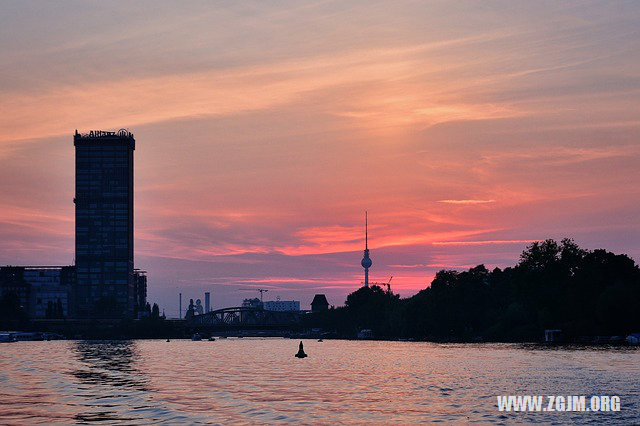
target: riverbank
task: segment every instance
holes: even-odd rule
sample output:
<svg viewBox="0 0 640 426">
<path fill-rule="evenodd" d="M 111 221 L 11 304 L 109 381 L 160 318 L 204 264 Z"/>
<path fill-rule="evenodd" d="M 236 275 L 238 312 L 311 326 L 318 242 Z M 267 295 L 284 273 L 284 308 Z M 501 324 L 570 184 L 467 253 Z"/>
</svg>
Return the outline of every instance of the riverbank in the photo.
<svg viewBox="0 0 640 426">
<path fill-rule="evenodd" d="M 0 331 L 0 343 L 20 341 L 79 340 L 116 340 L 155 339 L 159 340 L 170 339 L 191 339 L 195 332 L 179 321 L 159 321 L 154 323 L 153 329 L 143 322 L 143 325 L 129 322 L 111 322 L 103 323 L 97 322 L 61 321 L 61 323 L 47 324 L 51 327 L 42 328 L 43 323 L 37 324 L 41 328 L 37 329 L 32 328 L 8 331 Z M 576 339 L 547 342 L 543 339 L 532 341 L 484 341 L 480 339 L 466 340 L 454 338 L 438 338 L 426 339 L 404 338 L 378 338 L 371 336 L 365 339 L 349 336 L 340 336 L 335 333 L 317 331 L 294 332 L 283 330 L 231 330 L 205 331 L 200 330 L 196 333 L 204 340 L 211 338 L 273 338 L 327 340 L 396 342 L 422 342 L 442 344 L 478 344 L 482 343 L 493 344 L 505 343 L 544 346 L 635 346 L 640 347 L 634 338 L 619 336 L 582 336 Z"/>
</svg>

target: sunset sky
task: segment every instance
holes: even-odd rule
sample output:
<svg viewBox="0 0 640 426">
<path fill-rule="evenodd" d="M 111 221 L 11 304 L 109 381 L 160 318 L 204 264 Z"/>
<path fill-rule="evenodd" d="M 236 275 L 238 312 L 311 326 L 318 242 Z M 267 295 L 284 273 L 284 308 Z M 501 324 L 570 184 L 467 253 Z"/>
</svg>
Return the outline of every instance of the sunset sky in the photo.
<svg viewBox="0 0 640 426">
<path fill-rule="evenodd" d="M 74 131 L 129 129 L 135 136 L 135 264 L 149 274 L 149 301 L 158 302 L 168 316 L 177 316 L 178 291 L 186 301 L 211 290 L 213 307 L 236 306 L 259 293 L 239 289 L 269 288 L 265 299 L 299 300 L 306 309 L 315 293 L 325 293 L 331 305 L 340 305 L 363 281 L 364 211 L 369 210 L 372 281 L 387 281 L 392 275 L 391 289 L 406 297 L 426 287 L 439 269 L 463 269 L 483 263 L 489 268 L 513 265 L 526 245 L 535 240 L 570 237 L 586 249 L 603 248 L 640 258 L 640 2 L 538 1 L 302 1 L 298 2 L 10 1 L 0 4 L 0 265 L 69 265 L 74 258 Z"/>
</svg>

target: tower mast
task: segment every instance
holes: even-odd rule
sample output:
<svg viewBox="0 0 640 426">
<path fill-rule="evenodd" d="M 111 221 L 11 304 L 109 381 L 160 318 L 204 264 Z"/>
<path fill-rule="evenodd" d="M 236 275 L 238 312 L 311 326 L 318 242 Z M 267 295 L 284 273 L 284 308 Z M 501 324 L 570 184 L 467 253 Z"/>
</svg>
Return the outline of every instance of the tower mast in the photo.
<svg viewBox="0 0 640 426">
<path fill-rule="evenodd" d="M 369 212 L 365 211 L 365 248 L 363 258 L 360 265 L 364 268 L 365 277 L 364 284 L 365 287 L 369 287 L 368 271 L 372 264 L 372 262 L 369 256 L 368 241 L 368 213 Z"/>
</svg>

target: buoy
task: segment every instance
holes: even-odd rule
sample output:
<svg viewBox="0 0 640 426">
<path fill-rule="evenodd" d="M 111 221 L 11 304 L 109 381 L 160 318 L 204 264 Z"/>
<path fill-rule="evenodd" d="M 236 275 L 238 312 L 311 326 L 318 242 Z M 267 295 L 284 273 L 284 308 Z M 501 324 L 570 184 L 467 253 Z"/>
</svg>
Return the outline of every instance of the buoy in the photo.
<svg viewBox="0 0 640 426">
<path fill-rule="evenodd" d="M 303 348 L 303 344 L 301 340 L 299 346 L 299 350 L 295 355 L 295 357 L 302 358 L 307 357 L 307 355 L 304 351 Z"/>
</svg>

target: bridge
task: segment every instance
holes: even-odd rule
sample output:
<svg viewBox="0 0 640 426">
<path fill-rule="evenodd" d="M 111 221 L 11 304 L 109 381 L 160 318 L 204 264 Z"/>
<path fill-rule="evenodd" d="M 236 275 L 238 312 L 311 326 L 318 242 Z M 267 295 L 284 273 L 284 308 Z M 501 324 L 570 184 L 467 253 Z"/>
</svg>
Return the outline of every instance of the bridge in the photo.
<svg viewBox="0 0 640 426">
<path fill-rule="evenodd" d="M 273 311 L 249 307 L 231 307 L 213 311 L 200 315 L 196 315 L 186 321 L 186 325 L 195 330 L 222 331 L 253 330 L 290 330 L 299 328 L 302 322 L 303 313 L 292 311 Z"/>
</svg>

